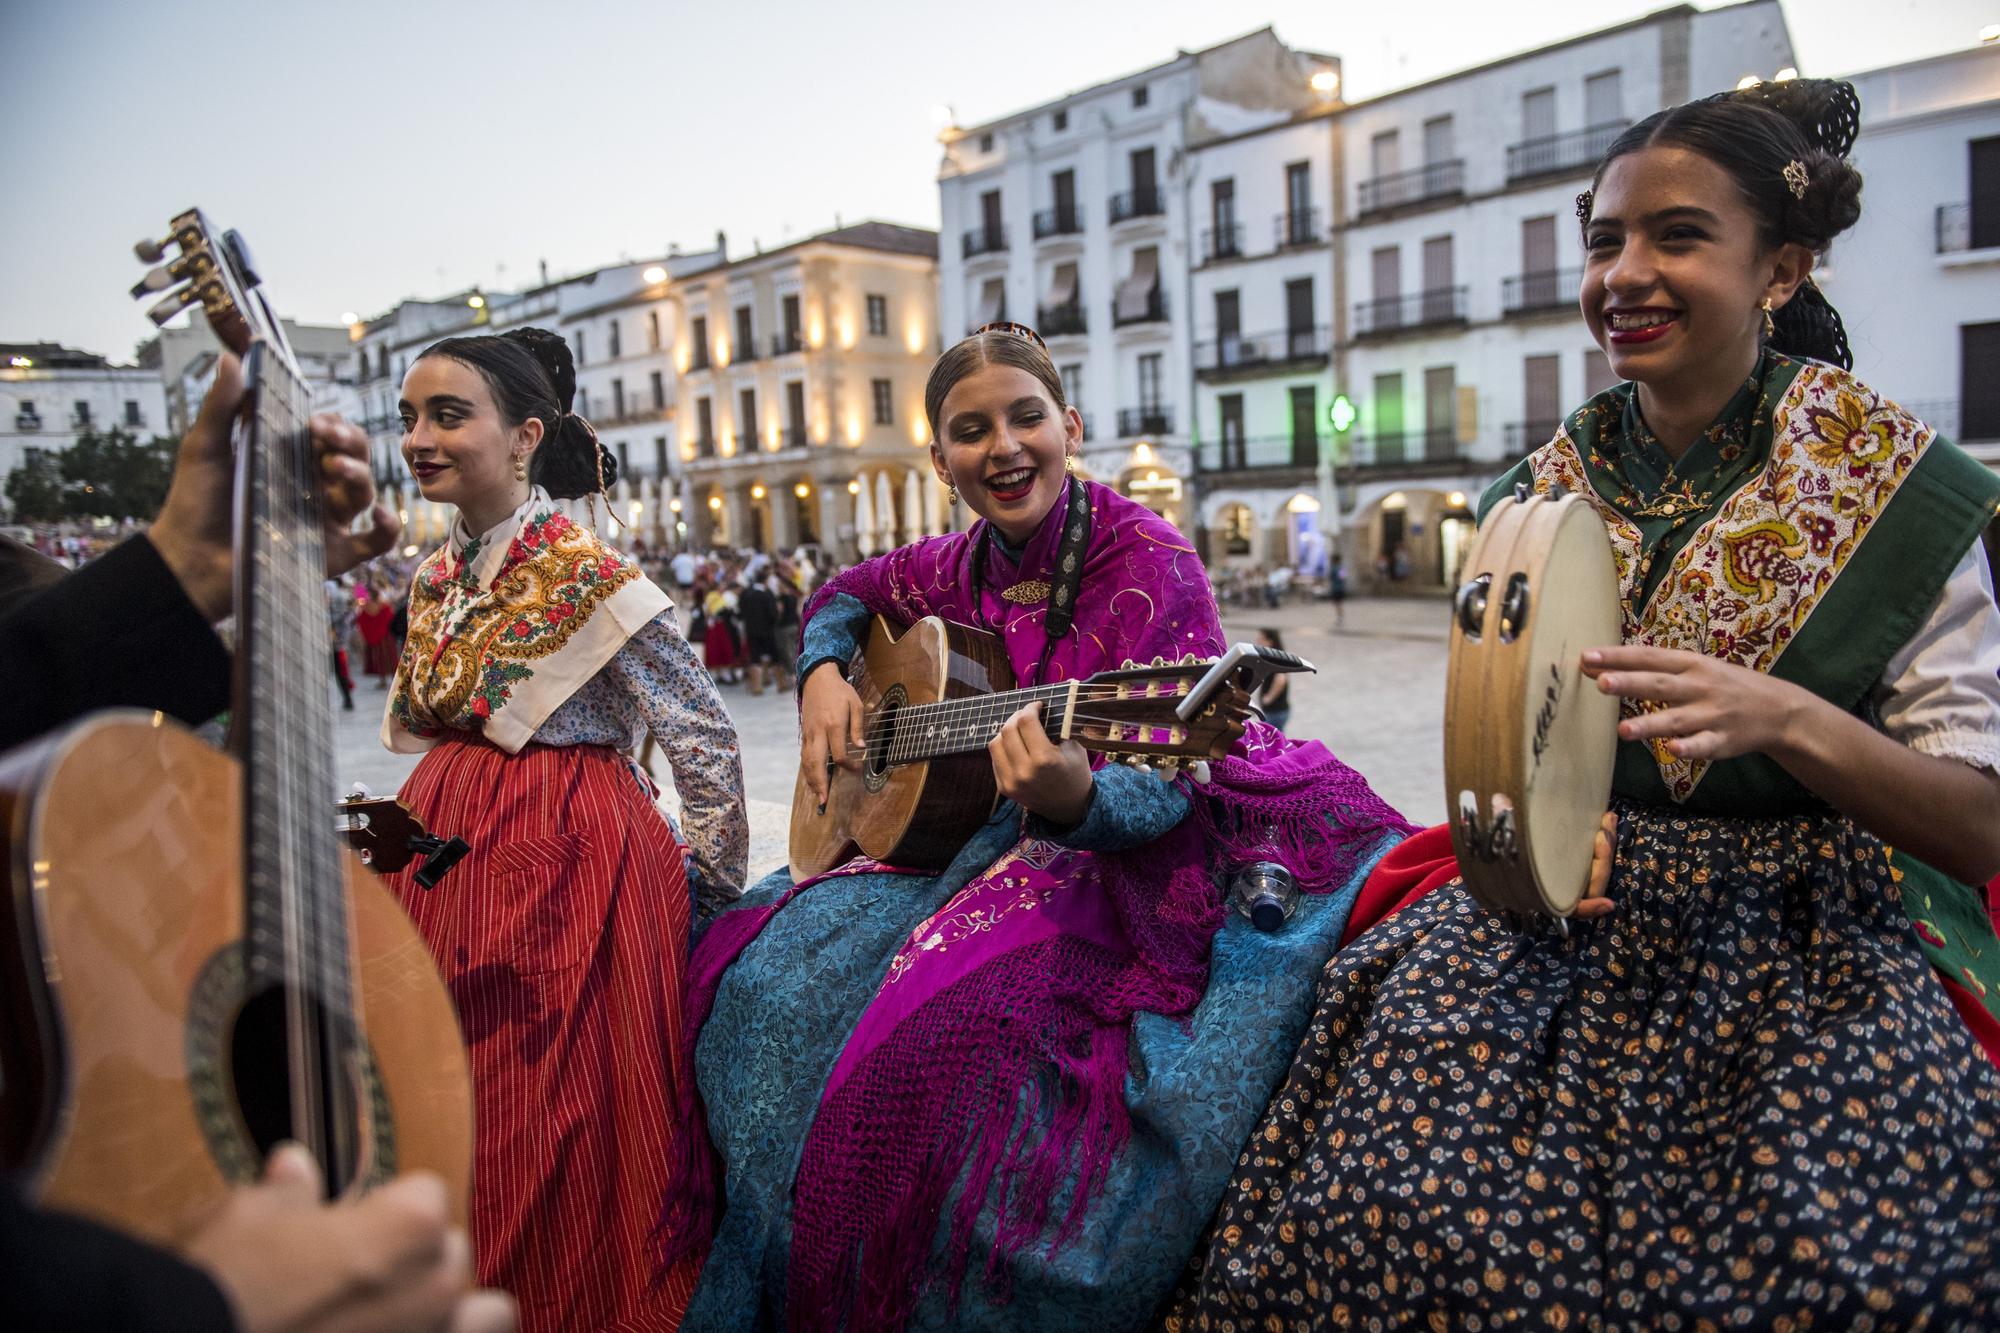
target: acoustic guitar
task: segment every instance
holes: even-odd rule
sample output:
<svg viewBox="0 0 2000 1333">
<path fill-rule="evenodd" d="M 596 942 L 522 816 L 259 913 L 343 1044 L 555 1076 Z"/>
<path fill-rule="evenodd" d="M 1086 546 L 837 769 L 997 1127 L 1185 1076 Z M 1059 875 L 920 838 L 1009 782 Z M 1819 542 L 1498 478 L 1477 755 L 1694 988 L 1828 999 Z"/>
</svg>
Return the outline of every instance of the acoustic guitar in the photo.
<svg viewBox="0 0 2000 1333">
<path fill-rule="evenodd" d="M 1050 737 L 1172 776 L 1183 763 L 1220 759 L 1242 733 L 1252 713 L 1251 695 L 1264 678 L 1277 671 L 1312 670 L 1303 660 L 1275 650 L 1238 645 L 1221 658 L 1135 664 L 1083 678 L 1016 690 L 1003 644 L 988 632 L 928 616 L 905 630 L 878 616 L 848 675 L 864 705 L 864 739 L 856 769 L 829 764 L 829 800 L 821 807 L 810 793 L 803 768 L 795 788 L 789 848 L 792 877 L 802 881 L 863 853 L 890 866 L 941 870 L 991 815 L 999 798 L 987 747 L 1014 713 L 1035 701 L 1044 704 L 1042 723 Z"/>
<path fill-rule="evenodd" d="M 460 1222 L 465 1221 L 473 1118 L 467 1062 L 451 1000 L 418 933 L 386 890 L 336 840 L 321 518 L 307 388 L 241 239 L 190 211 L 175 218 L 169 238 L 138 247 L 157 267 L 135 291 L 167 293 L 150 314 L 158 323 L 197 303 L 222 342 L 243 357 L 249 394 L 235 430 L 234 681 L 229 752 L 219 751 L 159 713 L 104 712 L 0 759 L 0 818 L 11 897 L 0 919 L 0 1154 L 40 1201 L 169 1244 L 196 1228 L 233 1184 L 253 1179 L 276 1142 L 298 1140 L 316 1156 L 333 1196 L 359 1191 L 415 1167 L 443 1175 Z"/>
</svg>

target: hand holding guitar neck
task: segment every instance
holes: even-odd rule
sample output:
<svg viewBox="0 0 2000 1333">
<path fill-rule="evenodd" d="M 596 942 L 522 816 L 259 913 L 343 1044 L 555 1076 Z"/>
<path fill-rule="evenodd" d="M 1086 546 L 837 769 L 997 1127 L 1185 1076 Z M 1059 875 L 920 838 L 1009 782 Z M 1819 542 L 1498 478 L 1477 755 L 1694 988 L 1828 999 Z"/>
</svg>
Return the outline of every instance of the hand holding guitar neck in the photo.
<svg viewBox="0 0 2000 1333">
<path fill-rule="evenodd" d="M 212 622 L 230 611 L 233 532 L 231 498 L 235 465 L 230 444 L 230 424 L 243 405 L 245 389 L 240 360 L 226 351 L 219 358 L 215 377 L 197 419 L 183 440 L 167 498 L 148 536 L 195 606 Z M 325 544 L 326 574 L 332 578 L 390 549 L 400 533 L 400 520 L 387 503 L 377 500 L 368 464 L 367 438 L 359 429 L 332 414 L 314 415 L 310 429 L 320 466 L 320 493 L 326 519 Z M 371 512 L 371 525 L 358 533 L 348 530 L 362 513 Z"/>
</svg>

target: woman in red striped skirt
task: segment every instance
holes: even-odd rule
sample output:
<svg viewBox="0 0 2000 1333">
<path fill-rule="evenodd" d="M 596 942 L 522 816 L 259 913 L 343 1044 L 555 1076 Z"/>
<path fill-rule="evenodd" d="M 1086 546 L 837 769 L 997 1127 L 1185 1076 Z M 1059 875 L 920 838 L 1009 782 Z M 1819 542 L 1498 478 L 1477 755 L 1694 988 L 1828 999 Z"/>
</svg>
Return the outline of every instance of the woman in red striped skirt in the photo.
<svg viewBox="0 0 2000 1333">
<path fill-rule="evenodd" d="M 688 1070 L 680 1013 L 692 912 L 711 912 L 740 892 L 748 848 L 737 737 L 712 683 L 681 635 L 667 598 L 635 565 L 557 509 L 556 499 L 597 495 L 615 475 L 615 463 L 573 411 L 574 366 L 560 336 L 527 328 L 507 335 L 447 339 L 420 355 L 402 384 L 403 453 L 426 499 L 457 506 L 451 539 L 419 566 L 411 593 L 408 633 L 383 730 L 390 749 L 425 752 L 401 796 L 433 832 L 465 837 L 473 852 L 430 891 L 402 873 L 393 882 L 452 988 L 471 1057 L 476 1101 L 473 1237 L 480 1279 L 517 1296 L 524 1330 L 672 1330 L 679 1325 L 707 1240 L 661 1234 L 667 1164 L 684 1126 L 671 1113 Z M 683 838 L 655 806 L 653 784 L 629 756 L 649 732 L 666 750 L 681 799 Z"/>
</svg>

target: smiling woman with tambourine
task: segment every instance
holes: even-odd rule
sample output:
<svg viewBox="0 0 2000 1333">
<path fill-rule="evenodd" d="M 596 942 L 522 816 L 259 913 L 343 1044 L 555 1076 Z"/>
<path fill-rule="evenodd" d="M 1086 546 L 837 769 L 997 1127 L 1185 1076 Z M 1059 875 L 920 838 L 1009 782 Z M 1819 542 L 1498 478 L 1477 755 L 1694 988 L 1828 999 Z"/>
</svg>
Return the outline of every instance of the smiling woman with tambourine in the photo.
<svg viewBox="0 0 2000 1333">
<path fill-rule="evenodd" d="M 2000 1185 L 1990 1169 L 2000 1142 L 2000 1073 L 1973 1035 L 1998 1031 L 2000 945 L 1973 889 L 2000 865 L 2000 623 L 1978 538 L 2000 502 L 2000 479 L 1854 377 L 1841 321 L 1808 276 L 1817 257 L 1859 217 L 1859 176 L 1845 160 L 1860 111 L 1849 85 L 1800 80 L 1673 107 L 1620 135 L 1577 205 L 1585 256 L 1581 311 L 1624 383 L 1594 398 L 1489 491 L 1453 634 L 1454 703 L 1480 671 L 1494 688 L 1486 725 L 1454 711 L 1449 739 L 1452 831 L 1462 869 L 1380 921 L 1392 891 L 1365 894 L 1356 917 L 1376 920 L 1325 971 L 1311 1033 L 1242 1162 L 1168 1328 L 1282 1327 L 1336 1304 L 1378 1324 L 1583 1327 L 1982 1326 L 2000 1318 Z M 1617 820 L 1604 891 L 1575 904 L 1596 810 L 1589 789 L 1608 790 Z M 1614 737 L 1569 736 L 1591 684 L 1621 712 Z M 1597 643 L 1565 640 L 1563 620 L 1609 612 Z M 1549 769 L 1578 779 L 1565 803 Z"/>
</svg>

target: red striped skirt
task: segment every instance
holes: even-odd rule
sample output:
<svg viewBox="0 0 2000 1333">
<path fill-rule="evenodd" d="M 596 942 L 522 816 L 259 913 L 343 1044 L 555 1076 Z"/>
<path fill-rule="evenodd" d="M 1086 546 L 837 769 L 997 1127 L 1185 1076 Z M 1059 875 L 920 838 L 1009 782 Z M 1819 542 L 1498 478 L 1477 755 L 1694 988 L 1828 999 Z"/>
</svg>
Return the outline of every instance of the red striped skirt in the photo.
<svg viewBox="0 0 2000 1333">
<path fill-rule="evenodd" d="M 513 757 L 479 740 L 448 740 L 423 756 L 401 796 L 433 834 L 464 837 L 473 851 L 428 892 L 404 870 L 389 881 L 433 951 L 456 1003 L 470 1055 L 476 1107 L 472 1235 L 479 1278 L 516 1296 L 526 1333 L 559 1330 L 674 1330 L 689 1300 L 706 1246 L 675 1266 L 666 1265 L 659 1232 L 674 1136 L 688 1130 L 673 1119 L 681 1079 L 692 1077 L 680 1033 L 691 907 L 681 847 L 624 759 L 610 748 L 529 746 Z"/>
</svg>

